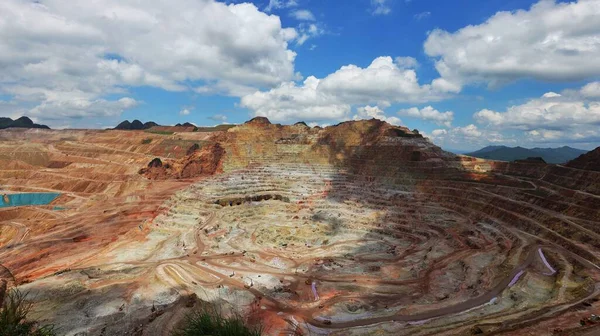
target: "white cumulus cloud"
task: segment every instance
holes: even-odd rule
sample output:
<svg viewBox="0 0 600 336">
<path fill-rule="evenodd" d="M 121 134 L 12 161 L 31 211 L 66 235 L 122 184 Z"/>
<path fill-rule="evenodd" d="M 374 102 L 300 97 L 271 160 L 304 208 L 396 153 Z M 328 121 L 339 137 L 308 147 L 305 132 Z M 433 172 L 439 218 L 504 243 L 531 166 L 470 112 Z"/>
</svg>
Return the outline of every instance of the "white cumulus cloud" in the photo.
<svg viewBox="0 0 600 336">
<path fill-rule="evenodd" d="M 371 119 L 373 118 L 388 122 L 390 124 L 398 126 L 401 124 L 401 120 L 396 117 L 390 117 L 386 116 L 383 110 L 377 106 L 370 106 L 369 105 L 362 107 L 358 107 L 355 114 L 352 119 L 355 120 Z"/>
<path fill-rule="evenodd" d="M 600 98 L 600 82 L 591 82 L 593 83 L 589 83 L 583 87 L 580 91 L 580 92 L 585 98 L 594 99 Z"/>
<path fill-rule="evenodd" d="M 431 106 L 426 106 L 425 108 L 419 109 L 415 107 L 407 109 L 401 109 L 398 113 L 399 115 L 412 117 L 430 121 L 432 121 L 439 125 L 443 125 L 450 128 L 452 122 L 454 118 L 454 113 L 451 111 L 441 112 L 435 109 Z"/>
<path fill-rule="evenodd" d="M 277 121 L 302 119 L 306 121 L 340 119 L 348 118 L 352 107 L 356 105 L 375 105 L 386 107 L 393 103 L 418 102 L 443 99 L 447 93 L 436 90 L 429 84 L 419 84 L 415 70 L 400 68 L 391 57 L 378 57 L 369 66 L 364 68 L 354 65 L 343 66 L 338 70 L 322 79 L 313 76 L 309 77 L 300 85 L 293 82 L 285 82 L 278 87 L 267 91 L 259 91 L 242 97 L 240 105 L 254 111 L 255 115 L 265 116 Z M 447 121 L 449 115 L 442 113 L 442 117 Z"/>
<path fill-rule="evenodd" d="M 557 130 L 571 128 L 578 126 L 593 125 L 600 125 L 600 103 L 595 101 L 587 101 L 577 96 L 570 96 L 551 93 L 553 94 L 546 94 L 539 98 L 532 99 L 523 104 L 511 106 L 504 111 L 500 112 L 487 109 L 484 109 L 474 114 L 474 118 L 478 123 L 503 128 L 511 128 L 525 130 L 545 129 L 550 130 Z"/>
<path fill-rule="evenodd" d="M 522 104 L 510 106 L 504 111 L 496 111 L 488 109 L 483 109 L 475 113 L 473 117 L 480 124 L 496 130 L 521 130 L 529 139 L 540 141 L 560 140 L 573 142 L 596 141 L 600 138 L 600 97 L 598 90 L 600 86 L 598 82 L 592 82 L 577 90 L 565 90 L 561 93 L 549 92 L 538 98 L 531 99 Z"/>
<path fill-rule="evenodd" d="M 4 0 L 0 2 L 0 94 L 7 95 L 41 118 L 79 116 L 83 106 L 89 106 L 87 114 L 116 115 L 128 105 L 106 97 L 126 97 L 129 87 L 150 86 L 172 91 L 199 89 L 211 90 L 231 94 L 245 94 L 258 88 L 268 88 L 297 78 L 294 68 L 295 52 L 288 48 L 288 43 L 299 37 L 295 29 L 282 27 L 279 17 L 261 12 L 252 3 L 226 4 L 212 0 L 174 0 L 166 2 L 155 0 L 141 2 L 134 0 L 74 1 L 48 0 L 38 1 Z M 274 5 L 291 6 L 289 0 Z"/>
<path fill-rule="evenodd" d="M 407 56 L 408 57 L 396 57 L 395 60 L 396 65 L 400 68 L 404 69 L 417 68 L 419 65 L 418 61 L 415 58 Z"/>
<path fill-rule="evenodd" d="M 468 83 L 481 82 L 494 86 L 523 78 L 531 78 L 547 81 L 563 81 L 580 80 L 600 75 L 600 35 L 600 0 L 582 0 L 566 3 L 549 0 L 542 0 L 527 10 L 520 10 L 512 12 L 498 12 L 482 24 L 467 26 L 455 32 L 450 32 L 438 29 L 431 31 L 424 45 L 426 54 L 436 59 L 436 68 L 448 85 L 459 87 Z"/>
<path fill-rule="evenodd" d="M 308 120 L 312 121 L 317 120 L 344 119 L 349 114 L 351 107 L 349 104 L 345 104 L 318 89 L 321 80 L 313 76 L 309 76 L 300 87 L 293 82 L 287 82 L 282 84 L 278 87 L 265 92 L 258 91 L 252 94 L 242 97 L 241 102 L 241 106 L 253 110 L 255 115 L 268 117 L 270 119 L 275 121 L 298 120 Z"/>
<path fill-rule="evenodd" d="M 381 105 L 388 105 L 394 102 L 421 102 L 441 99 L 445 94 L 445 92 L 435 90 L 429 85 L 420 85 L 415 70 L 401 68 L 388 56 L 376 58 L 368 67 L 364 68 L 354 65 L 343 66 L 338 70 L 324 78 L 320 86 L 323 91 L 353 103 L 377 103 Z"/>
</svg>

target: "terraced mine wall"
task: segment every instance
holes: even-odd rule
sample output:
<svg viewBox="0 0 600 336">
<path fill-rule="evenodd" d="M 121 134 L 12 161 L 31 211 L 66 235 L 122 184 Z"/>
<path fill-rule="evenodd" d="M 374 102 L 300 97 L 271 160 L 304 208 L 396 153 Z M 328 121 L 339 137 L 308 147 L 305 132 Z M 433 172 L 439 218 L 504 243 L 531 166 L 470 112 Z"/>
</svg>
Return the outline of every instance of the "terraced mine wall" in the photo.
<svg viewBox="0 0 600 336">
<path fill-rule="evenodd" d="M 542 330 L 555 334 L 574 335 L 596 331 L 591 314 L 599 313 L 600 277 L 600 210 L 599 173 L 553 165 L 488 161 L 448 153 L 414 132 L 376 120 L 348 122 L 322 129 L 299 124 L 283 126 L 258 118 L 225 131 L 169 135 L 130 131 L 124 139 L 119 131 L 61 133 L 48 131 L 30 134 L 29 138 L 9 132 L 11 167 L 0 171 L 0 185 L 12 191 L 62 193 L 52 204 L 66 209 L 54 212 L 49 205 L 0 209 L 0 261 L 15 274 L 16 282 L 35 296 L 35 318 L 54 323 L 68 334 L 117 335 L 125 334 L 168 335 L 177 322 L 203 301 L 238 312 L 269 327 L 265 334 L 360 335 L 463 335 L 476 334 L 513 335 L 538 334 Z M 191 145 L 170 156 L 168 149 L 183 139 Z"/>
</svg>

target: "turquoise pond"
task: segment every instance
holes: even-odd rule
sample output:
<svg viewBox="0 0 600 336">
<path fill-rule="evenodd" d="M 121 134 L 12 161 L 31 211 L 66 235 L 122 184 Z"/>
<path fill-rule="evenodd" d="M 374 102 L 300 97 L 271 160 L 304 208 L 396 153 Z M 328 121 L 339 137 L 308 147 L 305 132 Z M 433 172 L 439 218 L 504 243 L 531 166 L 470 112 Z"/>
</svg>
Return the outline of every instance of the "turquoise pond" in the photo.
<svg viewBox="0 0 600 336">
<path fill-rule="evenodd" d="M 0 208 L 7 207 L 23 206 L 34 205 L 45 205 L 50 203 L 60 195 L 59 193 L 21 193 L 19 194 L 12 194 L 0 195 Z"/>
</svg>

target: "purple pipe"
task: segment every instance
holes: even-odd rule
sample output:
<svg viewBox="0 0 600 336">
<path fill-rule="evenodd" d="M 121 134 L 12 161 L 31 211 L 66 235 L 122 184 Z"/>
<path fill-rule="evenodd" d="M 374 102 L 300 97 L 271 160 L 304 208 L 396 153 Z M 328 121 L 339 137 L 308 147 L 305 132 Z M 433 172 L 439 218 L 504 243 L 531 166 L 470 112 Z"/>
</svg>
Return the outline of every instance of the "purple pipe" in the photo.
<svg viewBox="0 0 600 336">
<path fill-rule="evenodd" d="M 524 272 L 524 270 L 519 271 L 517 274 L 516 274 L 508 285 L 510 287 L 511 287 L 518 281 L 520 277 Z"/>
<path fill-rule="evenodd" d="M 556 270 L 549 264 L 544 255 L 541 248 L 539 248 L 538 251 L 541 259 L 549 270 L 550 270 L 550 273 L 543 273 L 546 275 L 552 275 L 556 273 Z"/>
<path fill-rule="evenodd" d="M 316 282 L 313 281 L 312 284 L 312 291 L 314 295 L 315 299 L 316 302 L 317 300 L 318 302 L 319 298 L 316 288 Z"/>
</svg>

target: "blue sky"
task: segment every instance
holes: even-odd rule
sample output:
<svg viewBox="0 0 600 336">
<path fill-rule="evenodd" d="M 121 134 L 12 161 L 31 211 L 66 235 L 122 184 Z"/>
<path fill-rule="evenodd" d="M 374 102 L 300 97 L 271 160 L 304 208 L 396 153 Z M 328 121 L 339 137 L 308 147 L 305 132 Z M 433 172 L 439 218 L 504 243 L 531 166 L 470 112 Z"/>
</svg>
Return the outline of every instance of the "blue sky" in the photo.
<svg viewBox="0 0 600 336">
<path fill-rule="evenodd" d="M 600 145 L 600 61 L 600 0 L 582 0 L 573 2 L 509 0 L 474 1 L 398 0 L 272 0 L 254 1 L 174 0 L 168 5 L 149 0 L 141 7 L 134 1 L 108 0 L 98 5 L 76 0 L 71 7 L 58 0 L 27 1 L 7 0 L 0 5 L 0 45 L 7 56 L 0 58 L 0 116 L 27 115 L 52 127 L 101 128 L 112 126 L 125 118 L 169 124 L 188 121 L 201 125 L 242 122 L 259 114 L 277 123 L 304 121 L 314 125 L 328 125 L 347 120 L 373 117 L 417 129 L 445 148 L 472 149 L 487 145 L 558 146 L 567 145 L 590 149 Z"/>
</svg>

